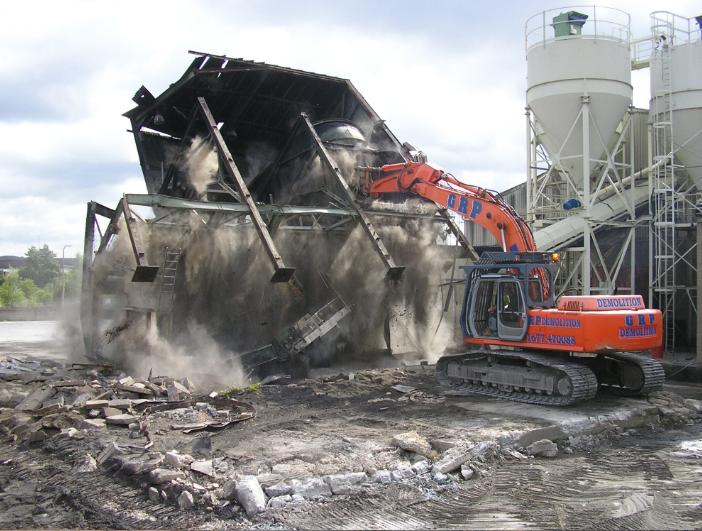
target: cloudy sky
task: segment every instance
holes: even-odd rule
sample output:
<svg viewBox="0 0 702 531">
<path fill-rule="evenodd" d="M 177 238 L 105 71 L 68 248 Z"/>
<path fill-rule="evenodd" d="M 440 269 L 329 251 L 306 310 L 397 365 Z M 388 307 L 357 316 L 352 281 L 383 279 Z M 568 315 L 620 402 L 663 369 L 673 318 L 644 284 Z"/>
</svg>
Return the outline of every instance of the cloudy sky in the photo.
<svg viewBox="0 0 702 531">
<path fill-rule="evenodd" d="M 0 38 L 0 189 L 0 254 L 23 254 L 29 246 L 47 243 L 59 254 L 66 244 L 68 257 L 81 250 L 86 201 L 93 199 L 113 207 L 123 192 L 139 193 L 145 191 L 127 119 L 120 115 L 132 107 L 131 97 L 142 83 L 157 95 L 180 76 L 192 59 L 187 53 L 189 49 L 252 59 L 351 79 L 399 138 L 426 151 L 431 160 L 468 182 L 496 189 L 505 189 L 524 180 L 524 122 L 525 86 L 524 21 L 539 11 L 563 5 L 530 0 L 491 2 L 460 0 L 356 0 L 352 2 L 305 1 L 132 1 L 110 2 L 57 1 L 27 2 L 3 2 Z M 646 35 L 651 11 L 665 9 L 689 16 L 700 14 L 698 2 L 683 0 L 662 2 L 627 0 L 610 4 L 631 13 L 633 34 Z M 634 74 L 634 104 L 647 107 L 648 89 L 646 71 Z"/>
</svg>

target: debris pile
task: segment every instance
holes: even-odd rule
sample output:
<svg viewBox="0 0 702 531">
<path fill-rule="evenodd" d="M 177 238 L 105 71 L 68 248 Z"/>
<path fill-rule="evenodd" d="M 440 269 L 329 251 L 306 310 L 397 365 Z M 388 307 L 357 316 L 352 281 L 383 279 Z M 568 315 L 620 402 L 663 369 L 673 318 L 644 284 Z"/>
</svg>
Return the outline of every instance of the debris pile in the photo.
<svg viewBox="0 0 702 531">
<path fill-rule="evenodd" d="M 30 443 L 42 441 L 57 431 L 72 437 L 82 430 L 104 429 L 109 426 L 126 428 L 131 439 L 145 439 L 144 450 L 148 450 L 153 444 L 150 429 L 151 419 L 158 415 L 171 420 L 170 428 L 188 433 L 205 430 L 214 431 L 254 417 L 255 411 L 251 405 L 232 399 L 207 397 L 200 401 L 193 400 L 194 386 L 187 378 L 177 380 L 171 377 L 150 375 L 142 381 L 121 373 L 115 374 L 111 365 L 73 363 L 66 367 L 56 364 L 50 365 L 8 357 L 0 363 L 0 376 L 4 381 L 2 406 L 11 408 L 3 413 L 2 424 L 16 443 Z"/>
<path fill-rule="evenodd" d="M 115 362 L 136 372 L 144 352 L 162 351 L 165 358 L 191 360 L 190 367 L 236 365 L 245 376 L 265 377 L 272 372 L 307 373 L 308 365 L 327 366 L 339 360 L 390 352 L 434 358 L 460 337 L 455 308 L 448 303 L 458 259 L 475 254 L 448 211 L 408 193 L 379 197 L 368 192 L 366 169 L 426 159 L 425 154 L 398 139 L 348 80 L 230 57 L 197 53 L 184 75 L 159 96 L 141 86 L 133 98 L 137 106 L 124 114 L 130 120 L 148 194 L 125 194 L 114 209 L 91 201 L 87 206 L 85 250 L 85 255 L 81 301 L 81 323 L 86 355 Z M 206 335 L 214 348 L 197 349 L 200 335 Z M 185 356 L 176 347 L 187 344 Z M 449 244 L 451 233 L 460 245 Z M 104 231 L 97 220 L 108 223 Z"/>
<path fill-rule="evenodd" d="M 366 370 L 296 381 L 285 378 L 270 378 L 266 384 L 220 390 L 199 388 L 188 379 L 149 375 L 145 378 L 118 373 L 109 365 L 40 363 L 14 358 L 0 360 L 3 400 L 0 412 L 0 429 L 9 443 L 25 456 L 37 449 L 67 463 L 74 481 L 90 482 L 97 474 L 140 490 L 142 499 L 148 506 L 193 515 L 211 514 L 224 519 L 270 521 L 287 514 L 309 510 L 312 504 L 340 503 L 348 496 L 373 496 L 394 488 L 411 489 L 427 497 L 452 496 L 490 477 L 505 462 L 561 456 L 585 448 L 586 440 L 616 433 L 625 436 L 634 421 L 639 427 L 657 417 L 659 426 L 668 418 L 690 423 L 699 417 L 702 401 L 684 400 L 670 393 L 659 393 L 639 402 L 643 417 L 621 419 L 621 425 L 600 422 L 584 431 L 545 439 L 543 426 L 535 426 L 533 434 L 542 434 L 521 448 L 514 438 L 496 436 L 491 426 L 456 427 L 456 412 L 450 398 L 435 395 L 436 385 L 427 367 Z M 436 399 L 448 402 L 438 412 Z"/>
</svg>

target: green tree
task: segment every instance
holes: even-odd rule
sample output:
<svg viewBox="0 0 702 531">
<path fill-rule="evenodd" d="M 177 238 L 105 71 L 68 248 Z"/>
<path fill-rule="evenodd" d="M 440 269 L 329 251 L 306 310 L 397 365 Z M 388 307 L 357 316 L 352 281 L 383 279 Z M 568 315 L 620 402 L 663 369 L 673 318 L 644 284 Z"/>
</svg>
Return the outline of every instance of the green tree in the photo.
<svg viewBox="0 0 702 531">
<path fill-rule="evenodd" d="M 35 307 L 48 303 L 52 298 L 52 293 L 47 289 L 38 288 L 32 279 L 26 278 L 20 280 L 20 287 L 25 297 L 27 306 Z"/>
<path fill-rule="evenodd" d="M 26 299 L 21 286 L 22 279 L 21 281 L 18 269 L 12 269 L 3 277 L 3 281 L 0 287 L 0 302 L 3 305 L 11 308 L 25 303 Z"/>
<path fill-rule="evenodd" d="M 59 262 L 55 253 L 49 249 L 47 244 L 40 248 L 33 246 L 26 252 L 26 261 L 21 273 L 22 277 L 32 279 L 37 286 L 44 288 L 58 277 L 60 273 L 60 269 Z"/>
</svg>

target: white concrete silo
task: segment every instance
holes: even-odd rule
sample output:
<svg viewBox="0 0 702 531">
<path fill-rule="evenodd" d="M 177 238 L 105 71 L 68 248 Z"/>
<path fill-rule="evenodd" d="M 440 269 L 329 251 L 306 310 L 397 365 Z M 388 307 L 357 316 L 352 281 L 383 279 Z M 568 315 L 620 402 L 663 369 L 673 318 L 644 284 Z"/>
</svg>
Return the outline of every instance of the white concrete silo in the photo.
<svg viewBox="0 0 702 531">
<path fill-rule="evenodd" d="M 596 160 L 601 160 L 610 145 L 617 126 L 631 103 L 632 96 L 628 17 L 615 32 L 600 19 L 600 28 L 595 28 L 597 21 L 585 19 L 577 34 L 555 37 L 559 22 L 551 22 L 555 17 L 547 16 L 546 24 L 552 27 L 534 43 L 527 43 L 527 103 L 543 130 L 540 139 L 552 158 L 558 159 L 563 169 L 574 179 L 576 187 L 586 173 L 589 177 L 596 164 Z M 583 127 L 575 124 L 581 121 L 584 105 L 589 115 L 589 134 L 583 139 Z M 588 147 L 591 159 L 588 164 L 583 164 L 583 153 Z M 593 34 L 588 33 L 592 27 Z"/>
<path fill-rule="evenodd" d="M 673 351 L 678 343 L 677 335 L 683 334 L 682 344 L 691 342 L 694 329 L 702 326 L 701 316 L 695 305 L 688 304 L 697 289 L 698 305 L 700 300 L 697 285 L 702 279 L 695 269 L 695 248 L 700 246 L 699 238 L 694 238 L 689 228 L 698 223 L 699 194 L 702 190 L 702 37 L 702 17 L 684 17 L 665 11 L 651 13 L 651 41 L 650 68 L 651 96 L 650 105 L 651 143 L 653 160 L 663 162 L 652 176 L 650 208 L 650 245 L 652 256 L 652 266 L 650 270 L 650 298 L 663 312 L 665 328 L 665 351 Z M 702 336 L 698 336 L 699 351 L 702 355 Z M 693 324 L 696 312 L 698 321 Z M 672 162 L 667 158 L 672 154 Z"/>
<path fill-rule="evenodd" d="M 541 12 L 528 19 L 525 28 L 527 71 L 527 218 L 536 232 L 566 218 L 574 218 L 552 229 L 569 231 L 568 239 L 572 242 L 581 239 L 583 243 L 570 254 L 579 253 L 572 266 L 578 268 L 577 289 L 586 295 L 592 292 L 611 293 L 617 283 L 616 274 L 599 273 L 608 267 L 618 274 L 619 265 L 605 264 L 593 231 L 597 225 L 597 206 L 606 197 L 616 193 L 633 199 L 624 202 L 624 214 L 633 229 L 635 207 L 633 200 L 635 182 L 630 178 L 628 191 L 623 177 L 633 174 L 633 153 L 625 152 L 632 98 L 630 40 L 630 16 L 619 9 L 596 6 L 575 6 Z M 598 277 L 593 284 L 591 277 L 593 270 Z M 634 290 L 633 277 L 628 289 Z M 632 237 L 627 236 L 625 247 Z M 617 260 L 624 260 L 625 252 Z"/>
<path fill-rule="evenodd" d="M 672 147 L 677 161 L 683 165 L 692 184 L 696 184 L 699 190 L 702 186 L 702 35 L 697 17 L 686 18 L 667 12 L 653 12 L 652 17 L 652 29 L 656 47 L 651 57 L 650 77 L 651 81 L 651 122 L 655 123 L 665 121 L 668 108 L 667 97 L 672 105 Z"/>
</svg>

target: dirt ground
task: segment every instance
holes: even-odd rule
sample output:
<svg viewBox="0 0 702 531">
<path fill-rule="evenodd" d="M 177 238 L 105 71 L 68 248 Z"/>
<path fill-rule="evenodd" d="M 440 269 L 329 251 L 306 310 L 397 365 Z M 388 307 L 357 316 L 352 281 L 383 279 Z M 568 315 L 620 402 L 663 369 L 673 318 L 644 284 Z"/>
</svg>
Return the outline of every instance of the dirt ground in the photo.
<svg viewBox="0 0 702 531">
<path fill-rule="evenodd" d="M 97 396 L 111 390 L 111 399 L 125 400 L 115 381 L 125 376 L 114 370 L 70 366 L 54 353 L 21 374 L 0 375 L 0 528 L 297 528 L 301 529 L 494 528 L 698 528 L 702 519 L 699 481 L 702 429 L 698 423 L 702 385 L 673 383 L 654 397 L 634 399 L 603 395 L 583 406 L 557 409 L 523 405 L 478 397 L 446 397 L 434 381 L 433 367 L 420 365 L 370 370 L 320 371 L 307 381 L 281 381 L 233 393 L 231 397 L 256 416 L 223 427 L 184 433 L 185 427 L 212 420 L 223 402 L 207 397 L 212 389 L 195 389 L 164 406 L 166 398 L 159 395 L 123 411 L 147 422 L 147 430 L 98 422 L 86 425 L 91 408 L 42 409 L 20 412 L 14 408 L 35 389 L 56 385 L 68 405 L 85 388 Z M 246 512 L 237 488 L 246 477 L 254 477 L 266 494 L 264 511 Z M 4 344 L 0 363 L 37 360 L 46 345 L 24 343 L 19 349 Z M 472 456 L 443 475 L 437 468 L 459 450 Z M 408 452 L 397 439 L 413 432 L 427 449 Z M 532 445 L 542 440 L 555 442 L 556 457 L 541 457 Z M 171 462 L 168 454 L 188 457 L 184 465 Z M 88 384 L 70 388 L 60 386 L 79 380 Z M 334 479 L 349 483 L 335 488 Z M 147 375 L 130 375 L 139 382 Z"/>
</svg>

